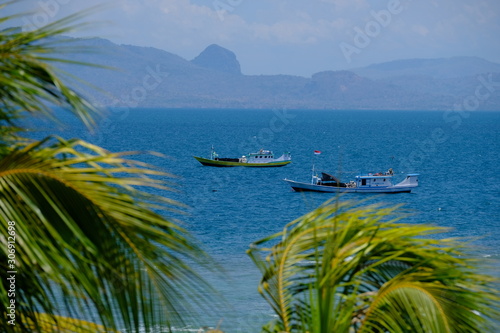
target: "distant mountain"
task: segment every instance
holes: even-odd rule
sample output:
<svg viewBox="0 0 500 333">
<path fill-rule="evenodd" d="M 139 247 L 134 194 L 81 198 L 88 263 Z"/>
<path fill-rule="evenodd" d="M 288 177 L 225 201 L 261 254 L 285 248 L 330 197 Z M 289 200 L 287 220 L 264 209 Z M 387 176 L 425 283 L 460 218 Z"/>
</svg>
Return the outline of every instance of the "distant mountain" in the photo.
<svg viewBox="0 0 500 333">
<path fill-rule="evenodd" d="M 461 57 L 446 59 L 415 59 L 394 61 L 346 71 L 325 71 L 314 74 L 311 78 L 287 75 L 243 75 L 238 61 L 234 53 L 218 45 L 210 45 L 191 61 L 159 49 L 126 45 L 118 45 L 103 39 L 75 39 L 76 49 L 86 51 L 71 55 L 71 59 L 110 67 L 115 70 L 103 68 L 62 64 L 60 68 L 100 89 L 79 86 L 80 92 L 99 104 L 107 106 L 130 107 L 201 108 L 277 108 L 300 109 L 350 109 L 449 110 L 478 94 L 478 86 L 481 99 L 476 107 L 485 110 L 500 110 L 500 65 L 479 58 Z"/>
<path fill-rule="evenodd" d="M 241 74 L 240 65 L 234 53 L 222 47 L 215 44 L 212 44 L 206 48 L 203 52 L 191 61 L 192 63 L 202 67 L 232 74 Z"/>
<path fill-rule="evenodd" d="M 359 75 L 374 79 L 380 79 L 401 76 L 425 76 L 444 79 L 471 76 L 483 73 L 488 73 L 493 72 L 500 73 L 500 64 L 493 63 L 478 57 L 454 57 L 450 58 L 428 59 L 413 59 L 399 60 L 367 66 L 367 67 L 351 69 L 351 71 Z"/>
</svg>

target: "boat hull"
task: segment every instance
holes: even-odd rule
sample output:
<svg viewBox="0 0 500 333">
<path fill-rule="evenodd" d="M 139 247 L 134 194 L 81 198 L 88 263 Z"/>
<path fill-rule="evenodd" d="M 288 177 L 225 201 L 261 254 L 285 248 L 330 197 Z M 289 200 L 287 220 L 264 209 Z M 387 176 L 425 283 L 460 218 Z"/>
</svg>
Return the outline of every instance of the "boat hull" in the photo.
<svg viewBox="0 0 500 333">
<path fill-rule="evenodd" d="M 307 192 L 305 191 L 314 192 L 341 193 L 410 193 L 414 186 L 391 186 L 369 187 L 341 187 L 318 185 L 308 183 L 298 182 L 291 180 L 285 179 L 283 180 L 290 185 L 294 191 L 301 192 Z"/>
<path fill-rule="evenodd" d="M 195 159 L 199 161 L 202 165 L 206 166 L 223 167 L 279 167 L 284 166 L 292 162 L 290 160 L 273 162 L 261 163 L 246 163 L 226 161 L 215 160 L 194 156 Z"/>
</svg>

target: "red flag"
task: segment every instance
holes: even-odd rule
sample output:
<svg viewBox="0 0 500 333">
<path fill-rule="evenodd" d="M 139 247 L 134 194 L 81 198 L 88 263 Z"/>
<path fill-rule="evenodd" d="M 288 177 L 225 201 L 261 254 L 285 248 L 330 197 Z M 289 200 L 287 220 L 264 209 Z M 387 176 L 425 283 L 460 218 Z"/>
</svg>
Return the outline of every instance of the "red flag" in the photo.
<svg viewBox="0 0 500 333">
<path fill-rule="evenodd" d="M 321 151 L 317 150 L 314 150 L 314 154 L 317 155 L 321 154 Z"/>
</svg>

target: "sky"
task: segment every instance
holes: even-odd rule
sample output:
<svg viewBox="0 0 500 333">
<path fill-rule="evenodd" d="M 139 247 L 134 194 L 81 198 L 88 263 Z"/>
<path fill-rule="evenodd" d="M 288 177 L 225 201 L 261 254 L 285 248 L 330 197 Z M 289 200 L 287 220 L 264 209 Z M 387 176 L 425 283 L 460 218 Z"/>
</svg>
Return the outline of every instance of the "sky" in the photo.
<svg viewBox="0 0 500 333">
<path fill-rule="evenodd" d="M 266 75 L 283 74 L 309 77 L 314 73 L 327 70 L 345 70 L 399 59 L 422 58 L 444 58 L 456 56 L 477 56 L 500 64 L 500 0 L 274 0 L 23 0 L 14 5 L 0 10 L 2 14 L 23 13 L 15 23 L 31 29 L 97 5 L 102 6 L 84 19 L 93 23 L 78 33 L 79 36 L 102 37 L 117 43 L 159 48 L 191 60 L 211 44 L 217 44 L 234 52 L 241 65 L 242 73 L 249 75 Z"/>
</svg>

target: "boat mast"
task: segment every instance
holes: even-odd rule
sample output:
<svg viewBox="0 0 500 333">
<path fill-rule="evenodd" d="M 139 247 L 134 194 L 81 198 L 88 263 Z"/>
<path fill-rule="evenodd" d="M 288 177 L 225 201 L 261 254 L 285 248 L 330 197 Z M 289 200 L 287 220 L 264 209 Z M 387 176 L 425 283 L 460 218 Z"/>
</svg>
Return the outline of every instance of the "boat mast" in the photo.
<svg viewBox="0 0 500 333">
<path fill-rule="evenodd" d="M 213 144 L 211 147 L 211 151 L 210 158 L 211 160 L 215 160 L 216 153 L 215 152 Z"/>
<path fill-rule="evenodd" d="M 314 184 L 314 180 L 315 168 L 315 162 L 314 164 L 315 156 L 313 159 L 312 168 L 311 183 L 312 184 Z"/>
<path fill-rule="evenodd" d="M 312 169 L 311 184 L 314 184 L 315 174 L 315 164 L 316 156 L 322 153 L 321 152 L 321 151 L 316 150 L 313 152 L 314 158 L 313 156 Z"/>
</svg>

